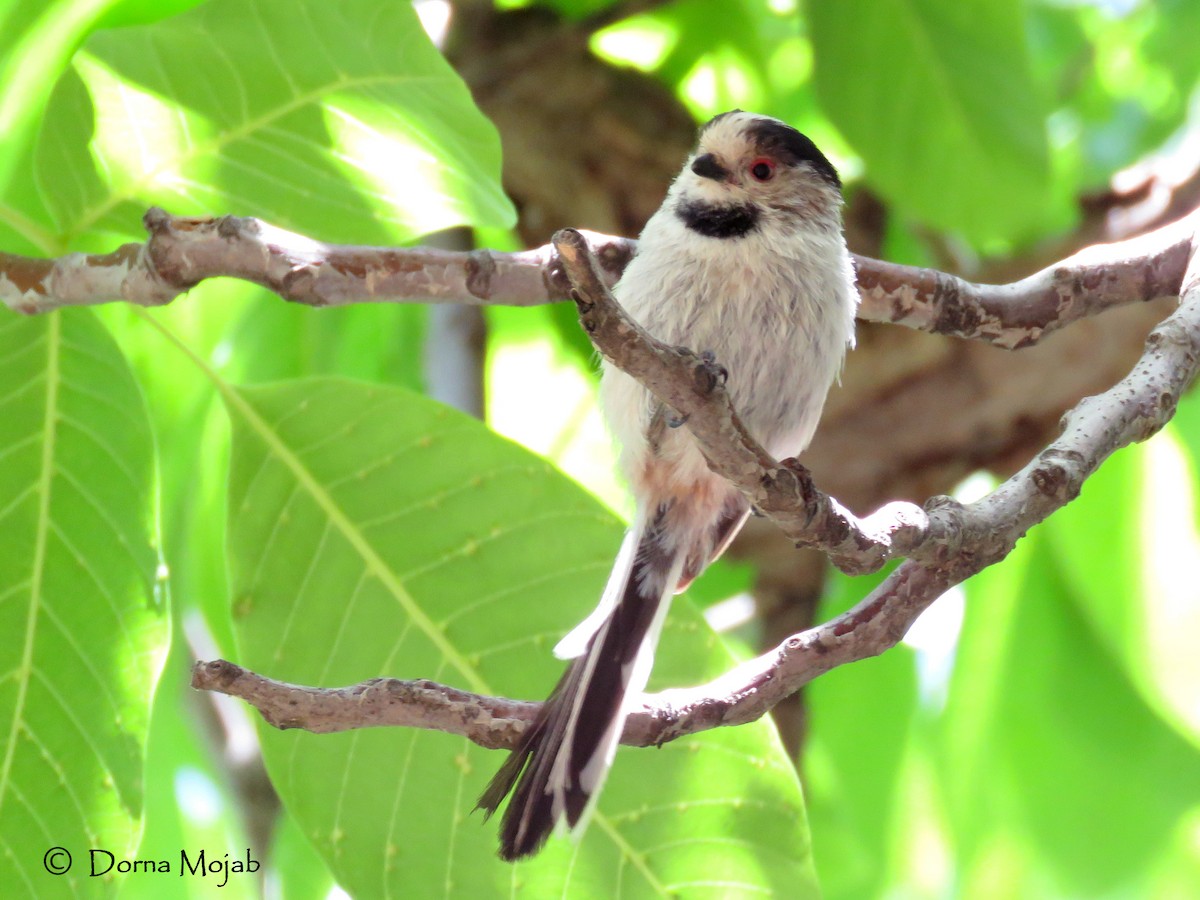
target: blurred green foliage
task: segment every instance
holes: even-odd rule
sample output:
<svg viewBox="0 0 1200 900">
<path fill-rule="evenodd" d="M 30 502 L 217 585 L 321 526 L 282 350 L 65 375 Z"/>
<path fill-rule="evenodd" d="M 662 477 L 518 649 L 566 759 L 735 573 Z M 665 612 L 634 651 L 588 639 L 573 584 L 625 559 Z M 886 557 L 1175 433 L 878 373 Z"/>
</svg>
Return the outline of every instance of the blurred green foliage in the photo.
<svg viewBox="0 0 1200 900">
<path fill-rule="evenodd" d="M 489 431 L 421 397 L 427 320 L 419 307 L 379 306 L 323 311 L 292 308 L 247 284 L 208 281 L 165 310 L 76 310 L 28 320 L 0 316 L 0 671 L 0 887 L 29 896 L 215 894 L 215 885 L 184 878 L 50 878 L 40 860 L 53 844 L 162 860 L 199 845 L 241 854 L 249 839 L 227 765 L 212 750 L 184 685 L 190 655 L 221 653 L 280 677 L 332 685 L 387 673 L 535 697 L 554 681 L 549 645 L 590 606 L 620 530 L 608 508 L 624 506 L 594 406 L 591 357 L 568 309 L 489 310 Z M 587 840 L 513 869 L 493 861 L 493 833 L 466 815 L 497 756 L 441 734 L 383 732 L 325 737 L 261 730 L 267 766 L 286 807 L 264 857 L 284 896 L 321 896 L 334 881 L 359 895 L 484 896 L 521 889 L 581 896 L 760 893 L 814 896 L 813 863 L 826 897 L 1191 897 L 1200 881 L 1200 591 L 1200 402 L 1189 396 L 1164 433 L 1111 459 L 1074 504 L 1026 538 L 1012 556 L 940 602 L 934 636 L 821 678 L 810 689 L 804 797 L 768 723 L 680 740 L 658 752 L 626 751 Z M 0 0 L 0 250 L 51 255 L 140 239 L 140 214 L 152 203 L 178 214 L 256 214 L 320 240 L 404 243 L 450 225 L 470 225 L 494 247 L 508 241 L 514 212 L 499 188 L 500 141 L 404 4 L 302 0 Z M 676 0 L 613 19 L 591 42 L 602 59 L 655 74 L 701 119 L 735 105 L 791 120 L 832 153 L 852 189 L 867 185 L 889 204 L 892 258 L 926 263 L 931 233 L 985 254 L 1008 254 L 1073 226 L 1080 196 L 1166 143 L 1195 132 L 1200 5 L 1190 0 L 828 2 Z M 669 625 L 655 685 L 694 681 L 727 669 L 738 644 L 717 638 L 685 601 Z M 746 588 L 746 569 L 715 566 L 691 594 L 707 605 Z M 872 580 L 835 578 L 822 617 L 856 603 Z M 610 0 L 546 2 L 575 22 L 614 11 Z M 497 432 L 528 446 L 602 498 L 602 505 Z M 220 893 L 258 894 L 260 885 L 234 879 Z M 245 712 L 231 706 L 229 728 L 248 728 Z"/>
</svg>

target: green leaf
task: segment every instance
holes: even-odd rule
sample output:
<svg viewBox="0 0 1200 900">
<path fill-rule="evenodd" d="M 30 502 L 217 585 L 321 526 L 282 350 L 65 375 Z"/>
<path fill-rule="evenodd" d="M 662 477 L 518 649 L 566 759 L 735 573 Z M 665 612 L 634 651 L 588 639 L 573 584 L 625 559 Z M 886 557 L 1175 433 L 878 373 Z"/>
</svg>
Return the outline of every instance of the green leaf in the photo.
<svg viewBox="0 0 1200 900">
<path fill-rule="evenodd" d="M 152 312 L 113 305 L 99 311 L 143 385 L 158 433 L 165 555 L 170 563 L 174 599 L 181 614 L 199 606 L 222 652 L 233 653 L 225 560 L 225 514 L 229 445 L 228 420 L 202 367 L 177 364 L 176 349 L 163 343 L 163 331 L 188 346 L 188 353 L 213 361 L 227 380 L 257 382 L 318 373 L 338 373 L 419 387 L 425 308 L 406 304 L 362 305 L 329 309 L 315 316 L 310 309 L 286 303 L 258 286 L 223 280 L 203 282 L 190 292 L 187 300 Z"/>
<path fill-rule="evenodd" d="M 828 151 L 836 138 L 816 112 L 811 83 L 811 48 L 803 33 L 803 22 L 793 11 L 756 0 L 677 0 L 668 4 L 652 5 L 644 12 L 620 20 L 592 36 L 591 48 L 601 59 L 655 73 L 663 81 L 671 86 L 696 118 L 701 121 L 735 106 L 778 117 L 807 131 Z"/>
<path fill-rule="evenodd" d="M 1011 649 L 1016 641 L 1015 630 L 1019 604 L 1033 602 L 1026 593 L 1029 584 L 1038 582 L 1036 574 L 1031 575 L 1034 537 L 1026 537 L 1002 563 L 988 568 L 964 583 L 965 610 L 945 709 L 937 725 L 938 751 L 932 763 L 939 782 L 955 856 L 955 871 L 963 896 L 1002 899 L 1013 895 L 1036 896 L 1046 891 L 1031 889 L 1036 882 L 1036 848 L 1029 847 L 1022 830 L 1013 825 L 1013 796 L 1018 789 L 1009 770 L 1001 764 L 999 747 L 1008 724 L 1000 715 Z"/>
<path fill-rule="evenodd" d="M 229 444 L 229 421 L 203 367 L 179 363 L 197 357 L 210 360 L 239 378 L 258 365 L 269 365 L 276 357 L 254 345 L 245 352 L 235 336 L 247 316 L 266 305 L 285 306 L 278 298 L 253 284 L 225 279 L 205 281 L 190 291 L 186 300 L 152 311 L 115 303 L 97 310 L 141 383 L 156 431 L 159 454 L 158 475 L 161 491 L 163 551 L 170 567 L 173 609 L 176 615 L 187 616 L 199 607 L 222 654 L 233 652 L 225 557 L 225 529 Z M 294 347 L 294 332 L 281 330 L 280 345 Z M 178 356 L 179 335 L 186 335 L 187 356 Z"/>
<path fill-rule="evenodd" d="M 128 231 L 148 204 L 159 204 L 181 215 L 228 211 L 255 215 L 313 236 L 346 241 L 395 241 L 458 224 L 510 226 L 514 214 L 499 185 L 500 151 L 496 131 L 476 109 L 464 84 L 430 43 L 410 5 L 357 0 L 334 4 L 305 0 L 216 0 L 160 23 L 97 33 L 75 58 L 76 77 L 62 80 L 48 109 L 38 154 L 38 184 L 68 241 L 92 230 Z"/>
<path fill-rule="evenodd" d="M 270 862 L 270 870 L 279 881 L 279 896 L 294 900 L 325 900 L 329 897 L 334 881 L 328 868 L 309 842 L 292 816 L 282 809 L 273 829 Z"/>
<path fill-rule="evenodd" d="M 180 627 L 181 616 L 173 616 L 172 642 L 159 688 L 155 693 L 147 746 L 145 770 L 145 825 L 136 855 L 139 860 L 164 860 L 171 864 L 171 875 L 121 877 L 118 883 L 120 900 L 167 900 L 217 895 L 225 899 L 261 897 L 256 876 L 233 874 L 218 892 L 212 889 L 221 877 L 180 876 L 181 850 L 186 850 L 193 859 L 202 848 L 209 859 L 229 853 L 231 859 L 244 859 L 251 844 L 245 833 L 243 815 L 251 804 L 262 800 L 237 795 L 231 773 L 224 763 L 231 755 L 212 755 L 210 721 L 195 715 L 198 696 L 189 686 L 190 670 L 196 651 L 189 646 Z"/>
<path fill-rule="evenodd" d="M 540 0 L 534 5 L 529 0 L 497 0 L 497 8 L 519 8 L 530 5 L 544 6 L 555 11 L 567 19 L 577 21 L 593 15 L 599 14 L 616 5 L 617 0 Z"/>
<path fill-rule="evenodd" d="M 960 648 L 961 669 L 955 672 L 947 718 L 945 754 L 941 767 L 962 874 L 998 883 L 1018 884 L 1036 868 L 1052 876 L 1065 895 L 1097 896 L 1135 885 L 1149 873 L 1164 851 L 1164 835 L 1185 824 L 1200 798 L 1200 755 L 1146 705 L 1112 655 L 1099 642 L 1073 604 L 1050 544 L 1040 530 L 1022 541 L 1008 571 L 989 578 L 991 595 L 970 594 Z M 1007 843 L 1011 873 L 997 872 L 995 847 Z M 1043 894 L 1027 885 L 1021 894 Z"/>
<path fill-rule="evenodd" d="M 36 186 L 34 152 L 37 134 L 52 91 L 78 46 L 98 27 L 161 19 L 199 0 L 6 0 L 0 7 L 0 246 L 7 252 L 58 254 L 63 250 L 53 233 L 49 212 Z"/>
<path fill-rule="evenodd" d="M 619 512 L 631 508 L 627 486 L 617 476 L 614 450 L 597 404 L 598 376 L 594 351 L 584 358 L 558 310 L 566 304 L 550 304 L 530 309 L 495 307 L 486 308 L 487 340 L 484 385 L 487 423 L 492 430 L 532 450 L 578 481 L 611 509 Z M 582 334 L 575 311 L 574 334 Z"/>
<path fill-rule="evenodd" d="M 768 46 L 758 28 L 763 12 L 760 4 L 745 3 L 741 0 L 681 0 L 660 10 L 653 10 L 645 15 L 647 19 L 664 23 L 673 32 L 669 48 L 658 70 L 661 77 L 675 86 L 693 113 L 701 120 L 740 105 L 759 112 L 772 112 L 764 106 L 768 98 L 765 66 Z M 713 21 L 721 22 L 720 29 L 713 29 Z"/>
<path fill-rule="evenodd" d="M 1174 417 L 1168 425 L 1166 430 L 1177 437 L 1188 462 L 1189 476 L 1193 496 L 1200 497 L 1200 393 L 1192 389 L 1181 398 Z M 1200 501 L 1195 504 L 1193 526 L 1200 532 Z"/>
<path fill-rule="evenodd" d="M 81 891 L 88 848 L 103 848 L 128 859 L 137 847 L 143 806 L 142 768 L 150 699 L 163 660 L 166 618 L 158 603 L 152 521 L 153 442 L 140 393 L 114 344 L 90 313 L 76 310 L 70 315 L 0 319 L 0 498 L 0 635 L 0 863 L 0 882 L 13 895 L 58 896 Z M 57 879 L 43 869 L 42 854 L 55 845 L 65 848 L 77 859 L 71 874 Z"/>
<path fill-rule="evenodd" d="M 814 47 L 816 88 L 824 109 L 865 161 L 869 180 L 901 210 L 939 228 L 960 233 L 977 242 L 1018 237 L 1046 221 L 1050 175 L 1043 108 L 1030 71 L 1020 4 L 1005 0 L 960 3 L 935 0 L 879 3 L 872 0 L 809 3 L 807 7 Z"/>
<path fill-rule="evenodd" d="M 0 11 L 0 245 L 6 252 L 51 253 L 58 251 L 50 234 L 49 214 L 34 185 L 33 149 L 38 127 L 52 88 L 76 48 L 107 8 L 120 0 L 57 0 L 16 0 Z"/>
<path fill-rule="evenodd" d="M 1197 605 L 1195 565 L 1200 556 L 1200 530 L 1196 526 L 1200 497 L 1187 455 L 1186 432 L 1174 422 L 1152 440 L 1117 452 L 1084 486 L 1082 497 L 1046 522 L 1046 534 L 1063 563 L 1063 577 L 1071 599 L 1101 643 L 1115 656 L 1147 702 L 1200 747 L 1200 661 L 1195 652 L 1194 637 L 1200 630 L 1200 609 Z M 1189 397 L 1183 405 L 1186 410 L 1197 402 Z"/>
<path fill-rule="evenodd" d="M 879 896 L 883 892 L 891 833 L 895 825 L 902 784 L 902 773 L 918 699 L 915 654 L 901 645 L 877 657 L 834 669 L 805 688 L 809 733 L 803 759 L 818 869 L 827 898 Z M 817 618 L 824 622 L 850 608 L 883 580 L 884 574 L 856 579 L 834 574 Z"/>
<path fill-rule="evenodd" d="M 1200 22 L 1200 8 L 1191 0 L 1164 0 L 1156 3 L 1131 4 L 1116 15 L 1111 9 L 1091 4 L 1028 4 L 1030 42 L 1036 78 L 1051 102 L 1056 180 L 1075 193 L 1105 189 L 1112 174 L 1159 148 L 1185 123 L 1200 64 L 1188 46 Z"/>
<path fill-rule="evenodd" d="M 246 305 L 245 314 L 222 336 L 236 348 L 229 362 L 230 375 L 240 381 L 259 382 L 317 374 L 335 374 L 404 386 L 416 390 L 423 388 L 427 307 L 415 304 L 360 304 L 325 310 L 315 316 L 310 309 L 282 302 L 266 290 L 254 289 L 254 299 Z"/>
<path fill-rule="evenodd" d="M 119 0 L 110 4 L 104 15 L 97 22 L 98 27 L 105 28 L 125 27 L 160 21 L 198 6 L 208 0 Z"/>
<path fill-rule="evenodd" d="M 287 681 L 334 686 L 382 675 L 437 679 L 472 691 L 538 698 L 548 694 L 562 668 L 549 654 L 553 643 L 594 605 L 621 537 L 617 522 L 582 491 L 536 457 L 491 433 L 478 422 L 409 392 L 334 379 L 316 379 L 257 388 L 222 388 L 235 429 L 230 490 L 230 562 L 241 663 Z M 490 896 L 519 886 L 535 895 L 722 895 L 730 886 L 805 898 L 816 893 L 798 780 L 768 722 L 705 733 L 652 750 L 622 749 L 590 830 L 579 845 L 555 839 L 536 860 L 513 867 L 495 859 L 495 826 L 470 815 L 474 801 L 504 757 L 447 734 L 393 729 L 322 736 L 262 729 L 267 766 L 290 812 L 347 890 L 357 895 Z M 728 669 L 731 657 L 687 602 L 680 602 L 670 618 L 653 680 L 658 686 L 693 682 Z"/>
<path fill-rule="evenodd" d="M 1147 37 L 1146 46 L 1146 56 L 1171 74 L 1179 93 L 1170 99 L 1186 107 L 1190 91 L 1194 89 L 1200 79 L 1200 62 L 1189 43 L 1189 36 L 1195 35 L 1200 27 L 1200 6 L 1189 0 L 1161 0 L 1157 3 L 1146 5 L 1146 11 L 1154 24 Z"/>
<path fill-rule="evenodd" d="M 1020 611 L 1019 634 L 1007 679 L 1008 687 L 999 711 L 1009 725 L 1003 747 L 1021 788 L 1016 797 L 1035 841 L 1072 894 L 1092 896 L 1133 881 L 1149 869 L 1162 850 L 1162 840 L 1200 801 L 1200 754 L 1146 706 L 1113 658 L 1094 639 L 1081 616 L 1066 600 L 1061 580 L 1053 577 L 1042 583 L 1042 603 L 1031 584 Z M 1028 659 L 1043 660 L 1042 665 L 1028 665 Z"/>
</svg>

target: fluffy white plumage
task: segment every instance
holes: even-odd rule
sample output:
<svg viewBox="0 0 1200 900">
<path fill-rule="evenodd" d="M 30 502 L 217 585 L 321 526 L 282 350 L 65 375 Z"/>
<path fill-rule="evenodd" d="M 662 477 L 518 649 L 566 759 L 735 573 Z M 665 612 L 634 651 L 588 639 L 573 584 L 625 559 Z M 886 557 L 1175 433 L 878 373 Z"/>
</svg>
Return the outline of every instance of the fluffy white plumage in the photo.
<svg viewBox="0 0 1200 900">
<path fill-rule="evenodd" d="M 730 398 L 747 428 L 774 455 L 795 455 L 810 442 L 827 392 L 840 369 L 847 345 L 852 345 L 857 297 L 851 260 L 842 235 L 840 189 L 817 178 L 797 172 L 797 184 L 787 186 L 787 209 L 766 208 L 761 225 L 737 240 L 706 237 L 689 228 L 675 212 L 681 202 L 700 201 L 718 206 L 759 201 L 761 185 L 742 175 L 738 182 L 718 181 L 695 174 L 689 163 L 704 152 L 730 164 L 749 163 L 758 156 L 742 130 L 761 117 L 738 111 L 715 120 L 703 133 L 700 147 L 673 183 L 664 202 L 642 231 L 638 252 L 613 292 L 625 310 L 660 341 L 712 352 L 729 373 Z M 632 378 L 605 361 L 601 393 L 606 418 L 622 448 L 622 468 L 635 486 L 647 449 L 647 428 L 656 400 Z M 675 429 L 663 451 L 671 459 L 670 478 L 680 484 L 706 479 L 722 481 L 709 470 L 686 429 Z"/>
</svg>

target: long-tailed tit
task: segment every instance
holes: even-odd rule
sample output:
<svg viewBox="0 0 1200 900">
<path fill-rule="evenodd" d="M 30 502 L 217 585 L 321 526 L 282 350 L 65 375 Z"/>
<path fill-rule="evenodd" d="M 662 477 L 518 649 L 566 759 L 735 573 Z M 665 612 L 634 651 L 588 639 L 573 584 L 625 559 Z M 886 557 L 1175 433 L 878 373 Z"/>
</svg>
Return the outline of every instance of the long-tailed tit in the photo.
<svg viewBox="0 0 1200 900">
<path fill-rule="evenodd" d="M 834 167 L 807 137 L 779 120 L 735 110 L 715 117 L 700 130 L 699 143 L 641 235 L 638 250 L 613 292 L 626 311 L 660 341 L 713 353 L 728 372 L 729 397 L 749 432 L 776 458 L 798 454 L 809 444 L 829 389 L 851 344 L 858 294 L 841 226 L 841 181 Z M 510 860 L 536 852 L 559 820 L 575 830 L 585 822 L 609 770 L 628 711 L 640 701 L 671 595 L 684 589 L 728 544 L 748 517 L 749 503 L 739 491 L 709 469 L 693 438 L 643 386 L 610 364 L 604 366 L 600 393 L 607 420 L 623 447 L 620 461 L 636 495 L 636 512 L 598 608 L 560 643 L 555 654 L 573 660 L 536 720 L 478 800 L 489 816 L 516 785 L 500 829 L 500 856 Z"/>
</svg>

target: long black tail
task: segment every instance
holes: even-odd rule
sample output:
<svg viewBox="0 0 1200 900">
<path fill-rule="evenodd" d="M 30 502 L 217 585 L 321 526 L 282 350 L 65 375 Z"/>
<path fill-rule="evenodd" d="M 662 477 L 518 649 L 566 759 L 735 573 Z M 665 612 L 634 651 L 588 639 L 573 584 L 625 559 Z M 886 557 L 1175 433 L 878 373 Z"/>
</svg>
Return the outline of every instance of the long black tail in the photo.
<svg viewBox="0 0 1200 900">
<path fill-rule="evenodd" d="M 650 525 L 636 522 L 621 556 L 605 593 L 612 610 L 600 621 L 581 655 L 574 659 L 533 723 L 476 803 L 490 817 L 511 789 L 512 797 L 501 821 L 499 856 L 509 861 L 538 851 L 560 819 L 573 829 L 583 823 L 610 767 L 627 713 L 626 697 L 643 691 L 665 613 L 684 566 L 685 550 L 674 546 L 663 530 L 661 514 Z"/>
</svg>

